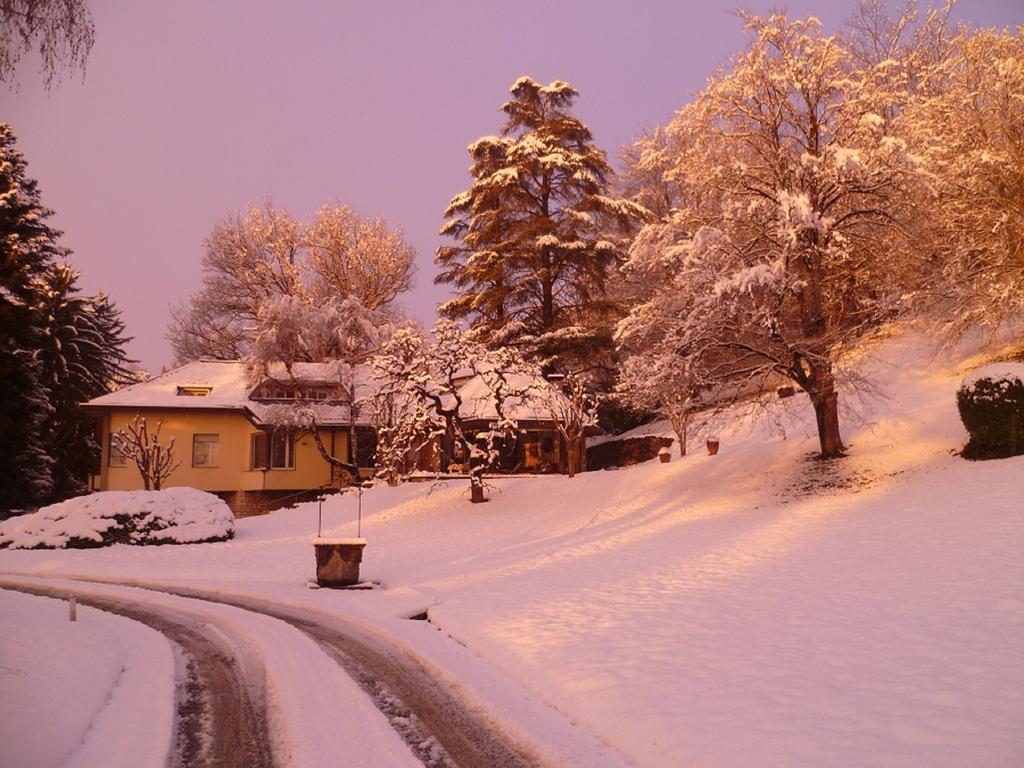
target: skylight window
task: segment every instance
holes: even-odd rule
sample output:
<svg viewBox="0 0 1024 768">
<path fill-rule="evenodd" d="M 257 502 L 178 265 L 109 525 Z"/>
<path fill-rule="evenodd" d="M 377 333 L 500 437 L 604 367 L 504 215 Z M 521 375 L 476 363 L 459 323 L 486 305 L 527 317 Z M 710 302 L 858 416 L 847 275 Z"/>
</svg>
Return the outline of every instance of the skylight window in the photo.
<svg viewBox="0 0 1024 768">
<path fill-rule="evenodd" d="M 205 397 L 210 395 L 212 391 L 212 387 L 206 386 L 177 386 L 177 396 L 188 397 Z"/>
</svg>

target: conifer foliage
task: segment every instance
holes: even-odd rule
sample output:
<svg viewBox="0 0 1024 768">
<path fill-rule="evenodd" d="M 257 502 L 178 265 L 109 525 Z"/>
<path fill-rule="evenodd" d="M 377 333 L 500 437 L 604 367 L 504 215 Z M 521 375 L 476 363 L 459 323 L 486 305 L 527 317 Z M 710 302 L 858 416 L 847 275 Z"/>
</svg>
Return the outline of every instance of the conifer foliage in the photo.
<svg viewBox="0 0 1024 768">
<path fill-rule="evenodd" d="M 450 202 L 441 234 L 457 241 L 439 248 L 435 259 L 441 270 L 436 281 L 453 285 L 458 294 L 439 308 L 442 315 L 452 319 L 468 319 L 476 336 L 492 347 L 513 344 L 542 362 L 558 362 L 570 348 L 583 353 L 602 343 L 601 323 L 594 322 L 606 311 L 605 283 L 611 268 L 625 257 L 626 234 L 648 215 L 642 206 L 610 195 L 611 170 L 604 152 L 594 146 L 591 130 L 571 111 L 578 92 L 563 80 L 544 85 L 524 76 L 512 85 L 510 98 L 501 108 L 507 117 L 500 136 L 486 136 L 470 145 L 472 186 Z"/>
<path fill-rule="evenodd" d="M 0 123 L 0 452 L 5 458 L 5 470 L 0 475 L 0 511 L 26 508 L 84 491 L 88 474 L 95 469 L 99 454 L 88 419 L 76 408 L 81 402 L 109 391 L 127 374 L 124 329 L 118 313 L 105 296 L 82 296 L 76 285 L 78 274 L 63 262 L 70 252 L 57 244 L 61 233 L 46 224 L 52 212 L 42 206 L 37 183 L 26 175 L 26 161 L 15 148 L 15 138 L 9 126 Z"/>
</svg>

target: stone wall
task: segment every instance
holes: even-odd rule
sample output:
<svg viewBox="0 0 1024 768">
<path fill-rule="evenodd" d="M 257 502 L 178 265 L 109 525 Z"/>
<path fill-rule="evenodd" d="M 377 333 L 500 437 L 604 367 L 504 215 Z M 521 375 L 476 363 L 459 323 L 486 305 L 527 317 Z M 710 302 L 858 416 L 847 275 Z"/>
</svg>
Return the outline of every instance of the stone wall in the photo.
<svg viewBox="0 0 1024 768">
<path fill-rule="evenodd" d="M 674 442 L 673 438 L 658 436 L 642 436 L 622 439 L 609 440 L 587 448 L 587 471 L 606 469 L 610 467 L 622 467 L 629 466 L 656 458 L 661 447 L 670 447 Z"/>
<path fill-rule="evenodd" d="M 327 489 L 323 490 L 311 490 L 299 492 L 280 490 L 259 490 L 247 491 L 219 492 L 215 494 L 224 500 L 237 518 L 241 518 L 266 514 L 280 508 L 306 502 L 315 501 L 322 496 L 337 493 L 337 489 Z"/>
</svg>

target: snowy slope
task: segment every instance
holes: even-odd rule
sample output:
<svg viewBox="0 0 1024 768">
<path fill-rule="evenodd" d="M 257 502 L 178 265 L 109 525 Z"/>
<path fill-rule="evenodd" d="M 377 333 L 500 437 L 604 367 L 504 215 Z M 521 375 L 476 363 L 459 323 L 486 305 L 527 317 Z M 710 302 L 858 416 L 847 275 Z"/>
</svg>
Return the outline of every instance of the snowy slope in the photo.
<svg viewBox="0 0 1024 768">
<path fill-rule="evenodd" d="M 469 505 L 464 484 L 373 489 L 363 495 L 364 576 L 380 580 L 386 588 L 363 593 L 309 592 L 302 583 L 312 576 L 316 505 L 238 522 L 235 541 L 192 548 L 58 552 L 0 552 L 0 570 L 173 581 L 274 597 L 358 615 L 399 636 L 463 680 L 468 691 L 569 765 L 597 764 L 568 729 L 508 692 L 529 691 L 638 766 L 845 765 L 1013 766 L 1024 763 L 1024 587 L 1024 457 L 976 464 L 952 455 L 967 440 L 956 414 L 954 392 L 967 371 L 985 359 L 936 357 L 919 337 L 899 335 L 887 342 L 860 366 L 880 383 L 880 397 L 858 403 L 843 425 L 851 456 L 829 464 L 807 459 L 816 446 L 809 408 L 800 396 L 782 402 L 773 422 L 719 424 L 722 451 L 612 472 L 496 481 L 489 505 Z M 355 496 L 325 502 L 324 536 L 354 536 Z M 440 633 L 397 618 L 426 610 Z"/>
<path fill-rule="evenodd" d="M 0 589 L 0 613 L 3 617 L 3 629 L 0 635 L 0 741 L 3 764 L 23 768 L 84 767 L 100 765 L 163 768 L 170 745 L 174 695 L 174 660 L 169 643 L 157 632 L 135 622 L 85 606 L 78 606 L 76 623 L 69 622 L 67 602 Z"/>
</svg>

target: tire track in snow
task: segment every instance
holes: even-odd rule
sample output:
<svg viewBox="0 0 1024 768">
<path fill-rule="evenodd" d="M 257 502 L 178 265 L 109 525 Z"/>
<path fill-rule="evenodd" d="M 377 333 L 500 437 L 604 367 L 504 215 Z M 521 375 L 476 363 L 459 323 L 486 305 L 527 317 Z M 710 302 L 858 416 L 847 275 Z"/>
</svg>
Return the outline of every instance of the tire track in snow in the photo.
<svg viewBox="0 0 1024 768">
<path fill-rule="evenodd" d="M 361 686 L 420 760 L 430 768 L 540 768 L 543 764 L 530 746 L 518 743 L 485 712 L 467 701 L 452 686 L 451 682 L 398 642 L 353 620 L 259 599 L 144 581 L 78 577 L 62 577 L 70 580 L 133 587 L 230 606 L 283 621 L 309 636 Z"/>
<path fill-rule="evenodd" d="M 73 589 L 4 581 L 2 587 L 33 595 L 64 599 L 73 594 L 80 603 L 140 622 L 160 632 L 170 640 L 180 655 L 182 665 L 175 703 L 175 724 L 169 764 L 174 768 L 271 768 L 274 764 L 266 715 L 265 692 L 254 676 L 243 671 L 237 648 L 228 639 L 230 631 L 211 629 L 207 622 L 163 606 L 143 605 L 135 601 Z"/>
</svg>

